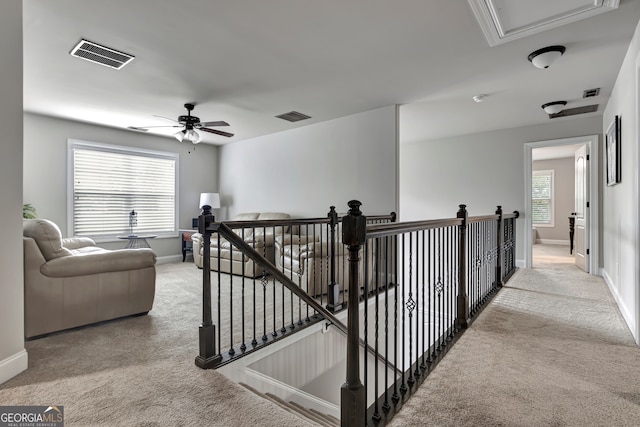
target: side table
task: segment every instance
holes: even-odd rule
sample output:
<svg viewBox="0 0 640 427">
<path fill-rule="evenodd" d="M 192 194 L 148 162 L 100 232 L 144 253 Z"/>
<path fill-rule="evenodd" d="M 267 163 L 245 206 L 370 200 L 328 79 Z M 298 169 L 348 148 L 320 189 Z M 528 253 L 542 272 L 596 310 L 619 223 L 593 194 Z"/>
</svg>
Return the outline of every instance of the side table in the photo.
<svg viewBox="0 0 640 427">
<path fill-rule="evenodd" d="M 181 241 L 182 255 L 183 257 L 182 262 L 185 262 L 187 252 L 193 252 L 193 244 L 191 238 L 192 235 L 198 231 L 196 230 L 180 230 L 181 234 Z"/>
<path fill-rule="evenodd" d="M 127 240 L 128 241 L 125 247 L 126 249 L 145 248 L 150 248 L 150 247 L 146 239 L 153 239 L 157 237 L 157 235 L 130 235 L 126 236 L 118 236 L 118 239 Z"/>
</svg>

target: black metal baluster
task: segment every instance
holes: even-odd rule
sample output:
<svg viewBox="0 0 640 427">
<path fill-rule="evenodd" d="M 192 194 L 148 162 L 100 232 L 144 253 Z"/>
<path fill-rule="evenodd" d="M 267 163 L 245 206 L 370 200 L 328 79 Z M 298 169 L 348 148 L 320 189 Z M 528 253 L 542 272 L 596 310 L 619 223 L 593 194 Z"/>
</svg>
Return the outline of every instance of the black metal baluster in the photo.
<svg viewBox="0 0 640 427">
<path fill-rule="evenodd" d="M 389 255 L 389 236 L 385 236 L 385 285 L 385 297 L 384 301 L 385 311 L 385 371 L 385 399 L 382 407 L 385 412 L 388 412 L 391 408 L 388 395 L 389 389 L 389 380 L 388 376 L 389 366 L 389 290 L 392 284 L 388 277 L 390 277 L 389 264 L 392 258 Z M 394 365 L 396 365 L 396 361 L 394 359 Z"/>
<path fill-rule="evenodd" d="M 233 325 L 233 279 L 234 275 L 230 273 L 229 277 L 230 281 L 229 290 L 229 332 L 230 330 L 229 338 L 229 350 L 228 352 L 231 357 L 236 353 L 233 347 L 234 342 L 233 337 L 234 332 Z M 233 250 L 234 246 L 230 244 L 230 260 L 234 259 Z M 231 271 L 233 270 L 233 265 L 230 261 Z M 244 233 L 244 229 L 241 229 L 242 233 Z"/>
<path fill-rule="evenodd" d="M 374 391 L 374 410 L 373 419 L 378 422 L 381 418 L 379 408 L 379 370 L 378 366 L 379 350 L 379 309 L 380 287 L 380 283 L 379 279 L 380 275 L 380 265 L 379 261 L 381 255 L 380 242 L 378 237 L 374 243 L 374 252 L 377 258 L 373 268 L 374 273 L 375 295 L 374 341 Z M 365 353 L 365 360 L 366 358 L 366 351 Z"/>
</svg>

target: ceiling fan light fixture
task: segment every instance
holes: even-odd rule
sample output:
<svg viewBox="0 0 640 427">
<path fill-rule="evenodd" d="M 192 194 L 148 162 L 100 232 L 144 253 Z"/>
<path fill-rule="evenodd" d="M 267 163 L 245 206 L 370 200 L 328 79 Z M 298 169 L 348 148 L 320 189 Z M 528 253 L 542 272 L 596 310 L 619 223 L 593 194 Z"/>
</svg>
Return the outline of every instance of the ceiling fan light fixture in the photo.
<svg viewBox="0 0 640 427">
<path fill-rule="evenodd" d="M 541 107 L 548 115 L 557 114 L 561 112 L 567 104 L 567 102 L 565 101 L 556 101 L 548 103 L 542 105 Z"/>
<path fill-rule="evenodd" d="M 190 142 L 194 144 L 198 144 L 201 140 L 201 138 L 200 134 L 193 129 L 189 129 L 184 131 L 184 136 L 183 141 Z"/>
<path fill-rule="evenodd" d="M 552 65 L 553 63 L 565 53 L 566 49 L 564 46 L 558 45 L 554 45 L 539 49 L 529 54 L 528 59 L 534 66 L 541 69 L 545 69 Z"/>
<path fill-rule="evenodd" d="M 184 129 L 173 134 L 174 137 L 180 142 L 182 142 L 185 136 L 185 132 Z"/>
</svg>

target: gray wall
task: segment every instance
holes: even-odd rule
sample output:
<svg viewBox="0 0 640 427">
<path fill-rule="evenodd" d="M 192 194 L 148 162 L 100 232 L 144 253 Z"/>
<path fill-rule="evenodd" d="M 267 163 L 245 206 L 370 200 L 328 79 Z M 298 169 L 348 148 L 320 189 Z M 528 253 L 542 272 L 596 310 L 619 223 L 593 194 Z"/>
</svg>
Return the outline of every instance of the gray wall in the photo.
<svg viewBox="0 0 640 427">
<path fill-rule="evenodd" d="M 24 200 L 36 208 L 38 217 L 50 219 L 58 224 L 64 235 L 68 235 L 67 224 L 67 139 L 74 139 L 179 153 L 179 228 L 191 228 L 191 219 L 199 214 L 198 204 L 200 192 L 218 192 L 218 146 L 199 144 L 190 155 L 187 144 L 182 144 L 172 138 L 163 137 L 32 114 L 24 114 Z M 181 254 L 181 241 L 177 238 L 170 238 L 149 240 L 150 244 L 159 257 L 174 256 Z M 124 242 L 119 241 L 111 243 L 107 242 L 99 245 L 108 248 L 123 248 Z"/>
<path fill-rule="evenodd" d="M 0 384 L 27 368 L 27 354 L 24 348 L 23 272 L 22 229 L 22 172 L 23 166 L 22 141 L 23 137 L 22 112 L 22 89 L 23 85 L 22 70 L 22 2 L 18 0 L 2 1 L 0 8 L 0 55 L 2 59 L 0 63 L 0 130 L 0 184 L 2 203 L 0 203 L 0 220 L 3 225 L 3 243 L 0 247 L 0 334 Z"/>
<path fill-rule="evenodd" d="M 450 218 L 455 216 L 459 204 L 467 204 L 470 216 L 495 213 L 496 205 L 502 205 L 505 212 L 520 211 L 524 216 L 524 143 L 529 142 L 549 140 L 601 133 L 601 116 L 587 118 L 556 119 L 548 124 L 467 135 L 439 140 L 432 140 L 400 145 L 400 217 L 402 221 L 422 219 Z M 524 265 L 524 248 L 523 243 L 524 221 L 520 219 L 517 223 L 517 250 L 516 255 L 519 265 Z"/>
<path fill-rule="evenodd" d="M 569 242 L 569 222 L 568 218 L 575 209 L 575 177 L 574 158 L 565 158 L 561 159 L 557 159 L 534 161 L 532 164 L 532 170 L 554 170 L 554 227 L 535 226 L 537 233 L 537 239 L 545 241 L 558 241 Z M 550 243 L 561 243 L 559 242 L 547 242 Z"/>
<path fill-rule="evenodd" d="M 221 217 L 226 220 L 241 212 L 256 212 L 275 211 L 288 213 L 295 217 L 316 217 L 325 216 L 330 206 L 335 205 L 338 212 L 346 212 L 348 200 L 357 199 L 363 203 L 362 210 L 365 215 L 388 213 L 397 209 L 398 190 L 397 167 L 397 107 L 393 105 L 374 110 L 286 131 L 225 145 L 220 148 L 220 161 Z"/>
<path fill-rule="evenodd" d="M 603 244 L 601 250 L 603 254 L 603 274 L 620 308 L 621 312 L 635 336 L 636 342 L 640 344 L 640 280 L 639 193 L 638 172 L 640 161 L 638 149 L 638 104 L 640 97 L 640 88 L 638 84 L 640 73 L 635 64 L 640 64 L 640 22 L 624 61 L 605 111 L 601 126 L 606 130 L 616 114 L 621 117 L 621 130 L 622 176 L 621 183 L 611 187 L 606 186 L 602 178 L 602 211 L 601 220 L 603 228 Z M 605 146 L 604 141 L 601 145 L 602 172 L 606 164 Z"/>
</svg>

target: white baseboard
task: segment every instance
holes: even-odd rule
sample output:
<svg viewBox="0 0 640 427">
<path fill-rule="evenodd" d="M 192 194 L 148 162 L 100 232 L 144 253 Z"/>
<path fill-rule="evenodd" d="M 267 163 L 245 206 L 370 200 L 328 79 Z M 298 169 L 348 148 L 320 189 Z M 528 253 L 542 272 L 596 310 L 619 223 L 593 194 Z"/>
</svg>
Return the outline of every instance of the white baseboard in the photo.
<svg viewBox="0 0 640 427">
<path fill-rule="evenodd" d="M 564 240 L 544 239 L 538 239 L 537 238 L 536 243 L 554 245 L 563 245 L 567 246 L 571 245 L 569 240 Z"/>
<path fill-rule="evenodd" d="M 604 267 L 601 271 L 602 272 L 602 276 L 606 283 L 608 288 L 615 300 L 619 310 L 632 334 L 637 345 L 640 345 L 640 337 L 636 334 L 637 328 L 634 322 L 634 317 L 629 311 L 627 307 L 624 303 L 620 295 L 615 287 L 613 282 Z"/>
<path fill-rule="evenodd" d="M 516 267 L 521 268 L 525 268 L 526 265 L 525 260 L 521 259 L 516 259 Z"/>
<path fill-rule="evenodd" d="M 0 384 L 5 382 L 17 375 L 28 368 L 28 356 L 25 348 L 19 352 L 1 361 L 0 362 Z"/>
</svg>

